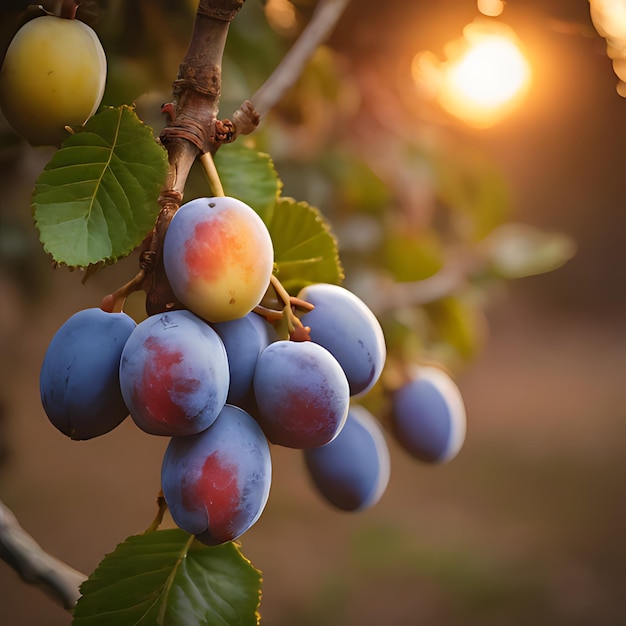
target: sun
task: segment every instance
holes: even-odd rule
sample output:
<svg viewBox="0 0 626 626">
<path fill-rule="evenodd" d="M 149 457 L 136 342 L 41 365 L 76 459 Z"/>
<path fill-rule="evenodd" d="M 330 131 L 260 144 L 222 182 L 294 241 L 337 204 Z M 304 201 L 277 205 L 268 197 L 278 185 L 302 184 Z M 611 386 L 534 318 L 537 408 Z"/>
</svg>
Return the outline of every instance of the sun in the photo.
<svg viewBox="0 0 626 626">
<path fill-rule="evenodd" d="M 514 42 L 499 35 L 493 35 L 471 45 L 463 57 L 449 68 L 447 86 L 453 97 L 468 101 L 474 105 L 483 107 L 487 109 L 500 107 L 513 98 L 522 88 L 526 82 L 528 74 L 528 65 Z"/>
<path fill-rule="evenodd" d="M 521 101 L 527 90 L 531 79 L 531 70 L 512 30 L 502 24 L 474 22 L 464 29 L 463 38 L 450 43 L 446 49 L 448 60 L 440 63 L 434 59 L 434 55 L 421 53 L 414 61 L 413 73 L 416 81 L 429 83 L 428 90 L 445 110 L 468 124 L 479 127 L 491 126 L 500 120 Z"/>
</svg>

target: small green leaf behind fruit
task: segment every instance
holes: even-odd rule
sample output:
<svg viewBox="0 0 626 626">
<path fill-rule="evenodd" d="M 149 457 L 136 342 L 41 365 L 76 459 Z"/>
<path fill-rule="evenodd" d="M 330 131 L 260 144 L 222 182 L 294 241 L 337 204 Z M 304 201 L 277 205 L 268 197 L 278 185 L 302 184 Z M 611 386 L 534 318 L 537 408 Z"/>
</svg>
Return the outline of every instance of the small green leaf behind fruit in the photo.
<svg viewBox="0 0 626 626">
<path fill-rule="evenodd" d="M 72 267 L 84 267 L 104 262 L 111 263 L 127 255 L 141 243 L 154 224 L 159 208 L 157 198 L 167 172 L 167 155 L 164 149 L 156 143 L 151 129 L 143 124 L 130 107 L 123 106 L 118 108 L 105 108 L 88 121 L 81 131 L 69 136 L 60 150 L 56 152 L 36 182 L 33 195 L 33 209 L 35 221 L 44 248 L 56 262 Z"/>
<path fill-rule="evenodd" d="M 281 198 L 275 205 L 272 219 L 268 225 L 274 248 L 277 277 L 290 294 L 294 295 L 305 285 L 315 283 L 327 283 L 340 284 L 345 276 L 339 257 L 337 242 L 327 222 L 319 210 L 303 202 L 297 202 L 290 198 Z"/>
<path fill-rule="evenodd" d="M 436 360 L 450 365 L 459 366 L 475 358 L 484 345 L 487 331 L 487 326 L 483 311 L 471 296 L 471 292 L 455 294 L 425 305 L 424 309 L 428 316 L 430 323 L 428 343 L 430 352 Z"/>
<path fill-rule="evenodd" d="M 258 608 L 260 600 L 261 575 L 241 553 L 237 545 L 231 542 L 215 547 L 205 546 L 183 531 L 175 529 L 157 531 L 129 537 L 104 559 L 81 588 L 82 595 L 74 611 L 73 626 L 182 626 L 225 626 L 256 626 L 259 622 Z"/>
<path fill-rule="evenodd" d="M 442 243 L 434 230 L 426 230 L 422 232 L 411 232 L 407 228 L 406 232 L 399 232 L 397 228 L 388 232 L 383 243 L 382 262 L 398 281 L 407 282 L 426 279 L 441 269 L 445 260 Z"/>
<path fill-rule="evenodd" d="M 260 216 L 267 226 L 271 220 L 275 203 L 278 198 L 282 185 L 274 166 L 272 159 L 266 154 L 237 142 L 222 146 L 214 158 L 215 162 L 225 194 L 238 199 L 252 207 Z"/>
</svg>

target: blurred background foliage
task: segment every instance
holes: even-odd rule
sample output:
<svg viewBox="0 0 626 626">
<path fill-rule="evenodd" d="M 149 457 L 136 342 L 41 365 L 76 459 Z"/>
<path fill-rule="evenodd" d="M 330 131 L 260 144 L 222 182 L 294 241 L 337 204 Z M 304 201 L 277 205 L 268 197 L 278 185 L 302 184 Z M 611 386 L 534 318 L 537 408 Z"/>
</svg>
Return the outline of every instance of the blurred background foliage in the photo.
<svg viewBox="0 0 626 626">
<path fill-rule="evenodd" d="M 348 285 L 382 317 L 391 354 L 399 360 L 439 361 L 455 373 L 466 398 L 470 420 L 467 448 L 451 466 L 424 473 L 395 449 L 389 493 L 373 512 L 357 520 L 323 509 L 302 483 L 297 458 L 276 450 L 279 467 L 265 521 L 244 538 L 244 552 L 266 573 L 264 612 L 268 624 L 477 624 L 619 624 L 623 618 L 623 503 L 623 464 L 624 404 L 619 385 L 623 339 L 624 285 L 623 233 L 626 228 L 620 170 L 624 155 L 624 104 L 613 94 L 610 62 L 588 19 L 588 2 L 526 0 L 507 3 L 505 15 L 528 44 L 540 90 L 499 129 L 482 131 L 465 127 L 423 101 L 410 76 L 411 60 L 418 50 L 440 49 L 478 14 L 473 0 L 446 0 L 440 3 L 354 0 L 328 44 L 319 50 L 294 88 L 247 141 L 270 154 L 285 185 L 284 194 L 320 207 L 338 238 Z M 127 429 L 106 441 L 70 449 L 41 424 L 35 379 L 47 340 L 74 308 L 97 305 L 100 297 L 135 274 L 136 257 L 100 272 L 83 287 L 79 277 L 52 272 L 37 240 L 29 208 L 32 183 L 52 153 L 28 147 L 0 121 L 0 339 L 2 343 L 6 432 L 10 453 L 1 478 L 7 501 L 42 541 L 86 570 L 125 536 L 148 525 L 152 493 L 158 486 L 159 442 L 146 442 Z M 84 0 L 78 16 L 96 29 L 107 51 L 109 72 L 104 104 L 135 103 L 139 116 L 158 132 L 164 123 L 159 107 L 171 98 L 171 84 L 188 43 L 197 2 L 190 0 Z M 264 82 L 310 18 L 315 0 L 268 2 L 248 0 L 232 26 L 224 61 L 221 117 L 227 117 Z M 25 624 L 68 624 L 68 616 L 45 603 L 19 606 L 40 592 L 21 588 L 0 568 L 0 615 L 4 604 Z M 0 51 L 5 49 L 27 3 L 14 1 L 0 7 Z M 199 168 L 189 179 L 186 199 L 209 191 Z M 86 463 L 79 479 L 69 463 Z M 137 511 L 137 493 L 150 503 Z M 50 464 L 59 472 L 49 485 Z"/>
</svg>

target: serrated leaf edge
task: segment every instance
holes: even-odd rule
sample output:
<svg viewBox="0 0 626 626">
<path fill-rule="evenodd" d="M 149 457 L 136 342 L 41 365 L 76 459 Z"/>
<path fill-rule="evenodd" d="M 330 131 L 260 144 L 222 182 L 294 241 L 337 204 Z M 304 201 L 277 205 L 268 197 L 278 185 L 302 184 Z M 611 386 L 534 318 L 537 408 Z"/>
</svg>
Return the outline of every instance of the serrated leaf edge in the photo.
<svg viewBox="0 0 626 626">
<path fill-rule="evenodd" d="M 93 262 L 85 264 L 75 264 L 67 262 L 57 258 L 43 239 L 41 231 L 38 226 L 39 221 L 35 218 L 35 225 L 39 233 L 39 239 L 45 252 L 52 257 L 56 265 L 61 267 L 65 266 L 72 270 L 88 270 L 95 267 L 113 264 L 132 253 L 136 246 L 130 248 L 116 255 L 111 255 Z M 115 150 L 123 117 L 125 110 L 136 115 L 135 105 L 123 104 L 119 106 L 104 106 L 100 107 L 96 115 L 107 110 L 118 112 L 114 141 L 108 149 L 108 158 L 99 177 L 99 181 L 101 181 L 105 173 L 110 166 L 111 160 Z M 154 129 L 138 117 L 136 118 L 145 129 L 153 135 Z M 96 191 L 92 196 L 89 210 L 90 214 L 101 182 L 96 187 Z M 38 205 L 33 198 L 31 205 L 31 210 L 34 216 Z M 85 130 L 85 126 L 73 127 L 79 131 L 75 134 L 91 131 Z M 65 146 L 65 140 L 61 146 L 62 150 Z M 49 161 L 44 170 L 48 170 Z M 39 179 L 34 183 L 36 188 Z"/>
<path fill-rule="evenodd" d="M 294 205 L 299 205 L 309 210 L 313 216 L 315 221 L 322 226 L 324 232 L 331 236 L 333 247 L 333 259 L 338 270 L 339 283 L 343 282 L 345 275 L 344 269 L 340 258 L 339 251 L 338 241 L 336 236 L 332 230 L 330 223 L 319 208 L 305 201 L 299 201 L 290 196 L 279 196 L 276 200 L 275 206 L 281 203 Z M 280 267 L 286 267 L 301 264 L 307 264 L 317 262 L 324 258 L 319 256 L 306 259 L 301 259 L 277 263 L 277 272 L 280 276 Z M 319 233 L 301 242 L 289 250 L 297 250 L 297 248 L 310 242 L 320 235 Z"/>
</svg>

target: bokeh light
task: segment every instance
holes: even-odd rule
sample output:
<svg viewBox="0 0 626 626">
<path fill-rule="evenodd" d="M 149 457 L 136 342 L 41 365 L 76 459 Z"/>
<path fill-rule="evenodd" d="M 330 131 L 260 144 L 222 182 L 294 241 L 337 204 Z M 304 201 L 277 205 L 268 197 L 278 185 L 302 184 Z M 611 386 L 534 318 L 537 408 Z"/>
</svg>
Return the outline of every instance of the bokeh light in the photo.
<svg viewBox="0 0 626 626">
<path fill-rule="evenodd" d="M 590 13 L 594 26 L 599 34 L 605 38 L 607 46 L 607 54 L 613 61 L 613 69 L 619 80 L 616 88 L 619 95 L 626 98 L 626 3 L 622 0 L 590 0 Z"/>
<path fill-rule="evenodd" d="M 451 42 L 445 48 L 446 60 L 441 62 L 430 52 L 419 53 L 413 60 L 413 76 L 418 86 L 450 114 L 470 125 L 477 127 L 487 127 L 497 123 L 520 103 L 529 86 L 531 77 L 531 68 L 523 53 L 514 31 L 506 25 L 493 21 L 476 20 L 465 27 L 461 38 Z"/>
<path fill-rule="evenodd" d="M 288 0 L 268 0 L 265 5 L 264 9 L 266 17 L 270 25 L 277 31 L 285 35 L 294 35 L 297 30 L 298 24 L 297 12 L 293 3 Z"/>
<path fill-rule="evenodd" d="M 477 0 L 477 7 L 480 12 L 484 15 L 491 17 L 497 17 L 503 12 L 504 8 L 504 0 Z"/>
</svg>

